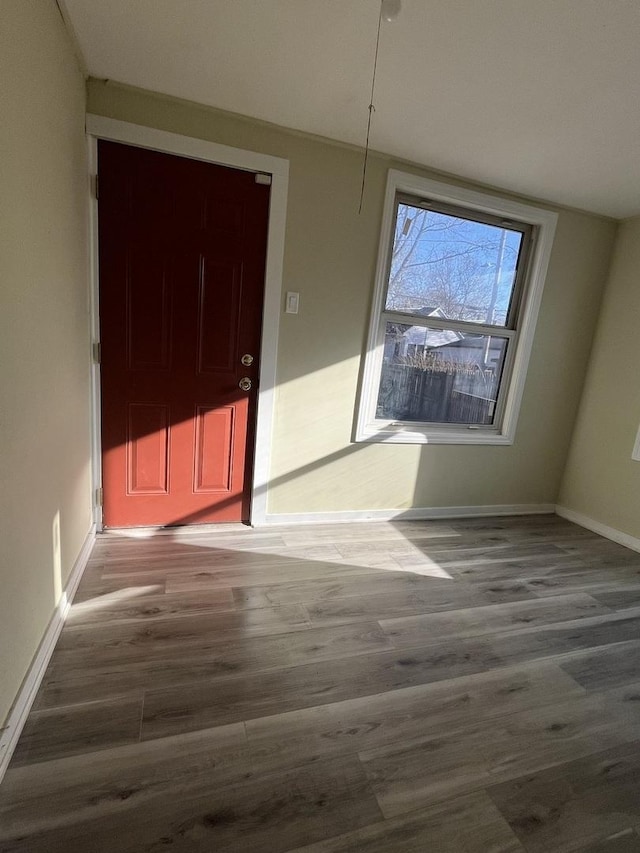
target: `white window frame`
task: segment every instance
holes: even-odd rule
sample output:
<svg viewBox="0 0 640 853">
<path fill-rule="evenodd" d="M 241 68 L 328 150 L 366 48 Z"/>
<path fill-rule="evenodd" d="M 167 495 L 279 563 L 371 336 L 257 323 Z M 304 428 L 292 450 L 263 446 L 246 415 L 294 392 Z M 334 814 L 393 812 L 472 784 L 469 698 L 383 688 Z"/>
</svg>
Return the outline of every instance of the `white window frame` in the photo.
<svg viewBox="0 0 640 853">
<path fill-rule="evenodd" d="M 388 174 L 372 307 L 355 432 L 355 441 L 418 444 L 510 445 L 514 443 L 517 423 L 543 290 L 557 222 L 557 214 L 536 206 L 390 169 Z M 401 422 L 375 418 L 382 367 L 385 331 L 385 303 L 389 264 L 395 230 L 396 199 L 399 194 L 407 194 L 438 203 L 449 204 L 531 226 L 533 233 L 515 334 L 510 340 L 510 371 L 501 381 L 507 385 L 500 393 L 503 404 L 496 423 L 488 426 L 424 424 L 410 421 Z M 495 331 L 498 337 L 501 330 L 498 326 Z"/>
</svg>

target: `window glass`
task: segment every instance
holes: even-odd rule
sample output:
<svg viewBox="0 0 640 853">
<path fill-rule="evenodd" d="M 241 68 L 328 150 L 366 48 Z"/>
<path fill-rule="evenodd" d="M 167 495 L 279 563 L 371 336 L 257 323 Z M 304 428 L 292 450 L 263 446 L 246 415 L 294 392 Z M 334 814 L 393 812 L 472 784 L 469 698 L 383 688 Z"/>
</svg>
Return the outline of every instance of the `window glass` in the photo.
<svg viewBox="0 0 640 853">
<path fill-rule="evenodd" d="M 383 362 L 375 417 L 397 421 L 409 421 L 430 423 L 491 425 L 494 421 L 497 398 L 509 340 L 500 336 L 474 334 L 452 329 L 437 329 L 405 323 L 386 322 Z"/>
<path fill-rule="evenodd" d="M 517 268 L 523 235 L 520 231 L 399 202 L 397 211 L 385 307 L 389 311 L 397 311 L 429 316 L 438 311 L 439 317 L 488 325 L 506 326 L 514 294 Z"/>
</svg>

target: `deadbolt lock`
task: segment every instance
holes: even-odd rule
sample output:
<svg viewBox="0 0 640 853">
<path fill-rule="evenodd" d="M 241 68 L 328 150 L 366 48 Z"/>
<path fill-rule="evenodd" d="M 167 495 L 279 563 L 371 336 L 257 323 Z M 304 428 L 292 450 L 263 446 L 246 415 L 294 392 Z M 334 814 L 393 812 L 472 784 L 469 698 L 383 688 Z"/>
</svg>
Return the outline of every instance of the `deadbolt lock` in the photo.
<svg viewBox="0 0 640 853">
<path fill-rule="evenodd" d="M 248 391 L 251 389 L 252 385 L 251 379 L 247 377 L 240 378 L 239 385 L 240 389 L 244 391 Z"/>
<path fill-rule="evenodd" d="M 241 357 L 241 361 L 242 365 L 246 366 L 250 366 L 253 362 L 254 358 L 251 354 L 245 354 Z"/>
</svg>

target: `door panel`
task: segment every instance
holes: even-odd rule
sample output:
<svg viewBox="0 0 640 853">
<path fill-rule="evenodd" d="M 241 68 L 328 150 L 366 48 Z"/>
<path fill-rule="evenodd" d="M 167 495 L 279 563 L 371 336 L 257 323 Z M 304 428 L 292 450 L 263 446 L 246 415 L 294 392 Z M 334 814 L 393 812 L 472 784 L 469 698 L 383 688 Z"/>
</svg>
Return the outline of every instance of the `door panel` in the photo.
<svg viewBox="0 0 640 853">
<path fill-rule="evenodd" d="M 168 494 L 169 428 L 169 407 L 165 405 L 144 403 L 131 403 L 129 407 L 128 430 L 126 446 L 127 452 L 127 495 L 146 494 Z"/>
<path fill-rule="evenodd" d="M 260 340 L 270 187 L 255 182 L 254 174 L 114 143 L 99 142 L 100 199 L 99 210 L 104 522 L 107 526 L 164 525 L 200 522 L 248 520 L 250 484 L 258 386 Z M 237 385 L 243 376 L 251 378 L 252 388 L 245 392 Z M 242 365 L 240 359 L 247 352 L 255 358 L 250 368 Z"/>
<path fill-rule="evenodd" d="M 126 285 L 127 313 L 126 313 L 128 366 L 130 370 L 157 369 L 170 369 L 171 339 L 171 298 L 173 289 L 167 264 L 162 257 L 156 257 L 150 252 L 143 253 L 138 251 L 130 253 L 127 260 Z"/>
<path fill-rule="evenodd" d="M 198 405 L 195 420 L 195 462 L 193 492 L 212 492 L 224 490 L 229 491 L 231 487 L 231 464 L 234 435 L 234 408 L 230 406 L 214 409 Z"/>
<path fill-rule="evenodd" d="M 242 271 L 238 266 L 227 263 L 221 263 L 203 256 L 201 263 L 198 308 L 198 369 L 200 373 L 219 372 L 232 371 L 237 357 L 241 315 L 241 291 Z M 226 336 L 221 336 L 215 332 L 219 314 L 224 314 L 228 319 L 228 332 Z"/>
</svg>

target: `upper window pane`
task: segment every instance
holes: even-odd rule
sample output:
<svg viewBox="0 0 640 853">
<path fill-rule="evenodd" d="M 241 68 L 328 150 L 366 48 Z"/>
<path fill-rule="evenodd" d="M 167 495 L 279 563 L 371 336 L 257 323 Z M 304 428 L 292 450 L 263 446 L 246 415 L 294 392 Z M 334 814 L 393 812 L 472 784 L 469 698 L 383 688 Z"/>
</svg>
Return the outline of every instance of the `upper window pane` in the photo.
<svg viewBox="0 0 640 853">
<path fill-rule="evenodd" d="M 398 204 L 386 303 L 386 310 L 506 327 L 513 297 L 519 256 L 523 234 L 519 231 L 399 202 Z"/>
</svg>

